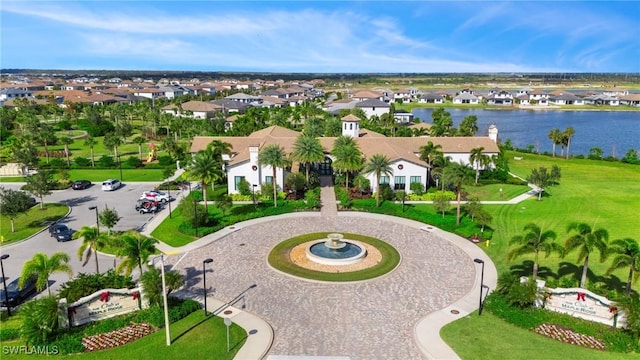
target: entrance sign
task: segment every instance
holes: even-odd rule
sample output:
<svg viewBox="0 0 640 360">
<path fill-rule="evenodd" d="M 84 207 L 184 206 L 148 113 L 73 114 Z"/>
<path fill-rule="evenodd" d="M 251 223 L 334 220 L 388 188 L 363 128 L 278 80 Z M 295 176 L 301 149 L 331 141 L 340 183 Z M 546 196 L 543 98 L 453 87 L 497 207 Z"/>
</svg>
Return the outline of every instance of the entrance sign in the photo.
<svg viewBox="0 0 640 360">
<path fill-rule="evenodd" d="M 572 316 L 613 326 L 618 326 L 625 327 L 626 321 L 624 314 L 618 311 L 615 303 L 603 297 L 581 288 L 545 288 L 543 304 L 544 308 L 556 312 L 568 314 Z"/>
<path fill-rule="evenodd" d="M 82 298 L 75 302 L 68 305 L 67 310 L 70 326 L 78 326 L 91 322 L 113 317 L 123 314 L 138 310 L 143 308 L 143 303 L 141 297 L 141 288 L 133 289 L 104 289 Z"/>
</svg>

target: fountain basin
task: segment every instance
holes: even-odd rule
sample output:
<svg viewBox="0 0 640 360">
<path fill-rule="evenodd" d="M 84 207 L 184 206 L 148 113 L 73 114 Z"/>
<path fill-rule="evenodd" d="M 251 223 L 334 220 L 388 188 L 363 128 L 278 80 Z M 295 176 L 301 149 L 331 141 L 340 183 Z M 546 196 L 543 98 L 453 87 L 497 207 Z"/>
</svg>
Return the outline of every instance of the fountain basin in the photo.
<svg viewBox="0 0 640 360">
<path fill-rule="evenodd" d="M 360 262 L 366 255 L 366 249 L 364 245 L 352 240 L 340 240 L 340 247 L 335 247 L 327 246 L 327 240 L 319 240 L 310 244 L 306 250 L 306 255 L 308 259 L 314 262 L 325 265 L 350 265 Z"/>
</svg>

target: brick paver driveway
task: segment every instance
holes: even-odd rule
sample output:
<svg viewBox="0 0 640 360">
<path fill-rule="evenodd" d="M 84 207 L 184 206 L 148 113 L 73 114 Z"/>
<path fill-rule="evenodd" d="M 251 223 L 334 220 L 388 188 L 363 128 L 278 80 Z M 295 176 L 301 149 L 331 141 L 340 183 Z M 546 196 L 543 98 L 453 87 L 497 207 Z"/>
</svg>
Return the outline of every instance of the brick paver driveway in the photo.
<svg viewBox="0 0 640 360">
<path fill-rule="evenodd" d="M 413 326 L 426 314 L 443 308 L 457 300 L 470 291 L 474 283 L 475 271 L 473 260 L 455 245 L 428 232 L 393 222 L 345 215 L 332 217 L 307 217 L 277 220 L 243 228 L 195 251 L 169 257 L 167 261 L 187 276 L 187 291 L 202 293 L 202 260 L 211 257 L 215 261 L 208 265 L 207 282 L 209 295 L 228 302 L 254 283 L 259 286 L 247 292 L 246 309 L 262 318 L 274 327 L 275 339 L 269 354 L 282 355 L 348 356 L 352 359 L 419 359 L 424 357 L 414 341 Z M 393 245 L 402 255 L 401 263 L 394 271 L 380 278 L 358 283 L 322 283 L 299 279 L 275 271 L 267 264 L 267 256 L 271 248 L 282 240 L 305 233 L 318 231 L 351 232 L 376 237 Z"/>
</svg>

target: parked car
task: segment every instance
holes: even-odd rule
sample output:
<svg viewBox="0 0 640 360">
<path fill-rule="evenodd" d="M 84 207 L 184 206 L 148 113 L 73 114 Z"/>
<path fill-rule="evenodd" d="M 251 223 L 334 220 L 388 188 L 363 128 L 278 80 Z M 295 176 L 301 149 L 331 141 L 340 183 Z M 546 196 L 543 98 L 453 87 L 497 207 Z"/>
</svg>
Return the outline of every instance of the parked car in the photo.
<svg viewBox="0 0 640 360">
<path fill-rule="evenodd" d="M 151 191 L 146 191 L 142 193 L 140 199 L 147 199 L 156 201 L 164 203 L 171 201 L 171 197 L 168 194 L 161 191 L 155 190 L 149 190 Z"/>
<path fill-rule="evenodd" d="M 7 296 L 5 298 L 5 291 L 3 288 L 0 292 L 0 303 L 3 307 L 7 307 L 7 298 L 8 300 L 8 306 L 14 307 L 20 304 L 29 297 L 28 296 L 36 292 L 36 282 L 37 278 L 35 276 L 29 278 L 25 283 L 23 287 L 19 289 L 18 285 L 20 278 L 17 278 L 7 284 L 6 294 Z"/>
<path fill-rule="evenodd" d="M 55 238 L 58 242 L 69 241 L 72 239 L 73 231 L 66 226 L 67 225 L 56 223 L 55 223 L 51 225 L 50 224 L 49 231 L 50 236 Z"/>
<path fill-rule="evenodd" d="M 109 179 L 102 182 L 102 190 L 105 191 L 111 191 L 116 190 L 121 187 L 122 183 L 119 180 L 115 179 Z"/>
<path fill-rule="evenodd" d="M 159 206 L 158 202 L 153 200 L 147 199 L 139 199 L 136 204 L 135 208 L 140 214 L 151 213 L 155 213 L 159 210 Z"/>
<path fill-rule="evenodd" d="M 76 180 L 72 185 L 72 189 L 77 190 L 81 190 L 89 188 L 92 184 L 90 181 L 86 180 Z"/>
</svg>

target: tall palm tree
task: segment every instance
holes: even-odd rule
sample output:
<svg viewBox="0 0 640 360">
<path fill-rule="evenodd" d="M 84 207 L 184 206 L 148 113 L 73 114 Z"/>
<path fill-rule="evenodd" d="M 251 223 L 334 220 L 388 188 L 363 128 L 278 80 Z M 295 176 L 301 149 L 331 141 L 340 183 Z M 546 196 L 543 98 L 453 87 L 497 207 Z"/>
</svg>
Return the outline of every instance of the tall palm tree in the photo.
<svg viewBox="0 0 640 360">
<path fill-rule="evenodd" d="M 82 266 L 86 265 L 91 257 L 94 256 L 95 261 L 96 273 L 99 273 L 99 266 L 97 252 L 99 247 L 102 247 L 104 244 L 104 239 L 100 235 L 99 230 L 95 227 L 83 226 L 81 229 L 73 234 L 73 238 L 76 239 L 82 237 L 83 241 L 81 245 L 78 250 L 78 257 L 81 261 L 84 256 L 85 259 Z"/>
<path fill-rule="evenodd" d="M 518 244 L 519 246 L 515 248 L 508 253 L 508 259 L 509 261 L 517 257 L 527 254 L 534 253 L 533 276 L 534 281 L 537 277 L 539 252 L 544 252 L 547 258 L 552 252 L 556 252 L 562 254 L 563 248 L 558 244 L 553 241 L 556 239 L 556 233 L 550 230 L 544 231 L 535 223 L 531 223 L 524 226 L 524 230 L 528 232 L 524 235 L 519 235 L 515 236 L 510 240 L 509 245 Z"/>
<path fill-rule="evenodd" d="M 120 136 L 115 133 L 109 133 L 111 134 L 106 134 L 103 140 L 104 145 L 106 148 L 113 149 L 114 153 L 114 157 L 119 158 L 118 147 L 123 144 L 123 140 Z"/>
<path fill-rule="evenodd" d="M 155 253 L 157 240 L 145 236 L 135 231 L 131 231 L 122 235 L 121 239 L 122 247 L 117 250 L 117 256 L 125 259 L 120 263 L 116 269 L 116 273 L 121 273 L 124 268 L 125 273 L 128 277 L 136 266 L 142 276 L 142 264 L 147 263 L 149 257 Z"/>
<path fill-rule="evenodd" d="M 74 140 L 67 136 L 63 136 L 59 138 L 59 141 L 64 145 L 64 149 L 67 162 L 67 166 L 70 166 L 70 154 L 69 145 L 72 144 L 73 144 Z"/>
<path fill-rule="evenodd" d="M 585 287 L 587 277 L 589 257 L 596 249 L 600 252 L 601 256 L 606 256 L 606 250 L 608 238 L 608 232 L 604 229 L 592 229 L 592 227 L 585 223 L 570 223 L 567 228 L 567 233 L 575 231 L 576 233 L 568 238 L 565 242 L 565 255 L 575 249 L 579 249 L 578 262 L 584 259 L 583 266 L 583 270 L 580 285 L 581 289 Z"/>
<path fill-rule="evenodd" d="M 448 184 L 452 184 L 456 186 L 457 201 L 456 225 L 460 224 L 461 195 L 462 189 L 462 185 L 470 183 L 473 179 L 473 169 L 472 169 L 461 162 L 459 163 L 452 163 L 444 169 L 443 178 L 443 182 Z"/>
<path fill-rule="evenodd" d="M 566 143 L 567 150 L 566 153 L 566 159 L 569 159 L 569 153 L 571 141 L 572 138 L 575 134 L 575 130 L 571 127 L 567 127 L 563 132 L 562 134 L 565 139 Z"/>
<path fill-rule="evenodd" d="M 324 160 L 324 152 L 321 143 L 317 138 L 311 136 L 299 135 L 295 141 L 291 155 L 292 160 L 305 163 L 306 179 L 307 187 L 309 184 L 309 176 L 310 168 L 313 163 L 318 163 Z"/>
<path fill-rule="evenodd" d="M 50 257 L 43 253 L 36 253 L 31 260 L 24 263 L 20 277 L 19 283 L 19 287 L 22 288 L 27 279 L 33 276 L 37 276 L 36 284 L 36 288 L 40 291 L 46 287 L 50 296 L 51 293 L 48 282 L 49 278 L 53 273 L 62 272 L 67 273 L 70 278 L 73 274 L 72 270 L 68 263 L 70 259 L 68 254 L 61 252 L 53 253 Z"/>
<path fill-rule="evenodd" d="M 485 147 L 478 147 L 471 150 L 469 158 L 470 163 L 474 164 L 475 172 L 475 184 L 477 185 L 479 177 L 480 170 L 481 166 L 483 168 L 489 164 L 492 158 L 483 153 Z"/>
<path fill-rule="evenodd" d="M 444 169 L 451 163 L 451 159 L 449 156 L 445 156 L 441 153 L 432 161 L 432 168 L 430 171 L 431 178 L 442 179 L 444 174 Z M 444 192 L 445 182 L 440 180 L 442 193 Z M 436 181 L 436 188 L 438 185 L 438 181 Z"/>
<path fill-rule="evenodd" d="M 419 155 L 420 159 L 426 162 L 429 165 L 427 179 L 428 183 L 432 182 L 431 181 L 432 173 L 432 165 L 436 158 L 443 155 L 442 148 L 441 144 L 435 144 L 431 141 L 427 141 L 429 142 L 425 145 L 421 146 L 419 150 Z"/>
<path fill-rule="evenodd" d="M 379 207 L 380 205 L 380 181 L 382 174 L 389 176 L 393 173 L 393 171 L 390 164 L 390 160 L 385 156 L 381 154 L 374 154 L 365 165 L 363 170 L 364 174 L 375 174 L 376 180 L 376 206 Z"/>
<path fill-rule="evenodd" d="M 89 135 L 85 140 L 84 143 L 84 145 L 89 147 L 90 148 L 91 158 L 92 167 L 95 167 L 94 152 L 94 147 L 97 143 L 97 142 L 93 137 Z"/>
<path fill-rule="evenodd" d="M 555 157 L 556 155 L 556 146 L 561 140 L 562 136 L 560 130 L 556 128 L 554 128 L 549 132 L 548 137 L 552 142 L 552 156 Z"/>
<path fill-rule="evenodd" d="M 291 165 L 291 161 L 287 158 L 287 154 L 283 148 L 276 144 L 271 144 L 264 146 L 259 153 L 258 160 L 261 165 L 266 165 L 271 166 L 272 170 L 272 181 L 273 191 L 274 207 L 277 207 L 277 183 L 276 178 L 277 172 L 277 168 L 285 168 Z"/>
<path fill-rule="evenodd" d="M 626 287 L 626 294 L 629 295 L 631 290 L 631 286 L 632 282 L 636 282 L 640 276 L 640 246 L 636 240 L 629 238 L 625 238 L 623 239 L 618 239 L 611 242 L 608 247 L 607 253 L 616 254 L 614 258 L 611 266 L 607 269 L 606 274 L 609 275 L 617 269 L 629 267 L 629 272 Z"/>
<path fill-rule="evenodd" d="M 331 165 L 338 170 L 346 173 L 345 187 L 349 188 L 349 173 L 352 171 L 356 171 L 362 168 L 363 164 L 363 159 L 362 154 L 356 142 L 351 137 L 340 135 L 334 142 L 334 146 L 331 154 L 335 159 Z"/>
<path fill-rule="evenodd" d="M 131 141 L 134 143 L 138 145 L 139 153 L 139 158 L 141 162 L 142 160 L 142 144 L 143 144 L 147 141 L 145 137 L 141 136 L 137 136 Z"/>
<path fill-rule="evenodd" d="M 211 147 L 207 147 L 207 148 L 196 153 L 192 161 L 187 168 L 187 174 L 188 178 L 197 180 L 202 183 L 203 197 L 205 201 L 205 208 L 208 213 L 207 196 L 207 184 L 212 183 L 218 180 L 222 177 L 221 158 L 214 153 Z"/>
</svg>

